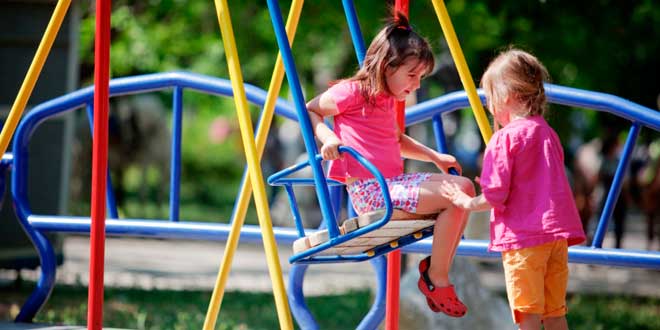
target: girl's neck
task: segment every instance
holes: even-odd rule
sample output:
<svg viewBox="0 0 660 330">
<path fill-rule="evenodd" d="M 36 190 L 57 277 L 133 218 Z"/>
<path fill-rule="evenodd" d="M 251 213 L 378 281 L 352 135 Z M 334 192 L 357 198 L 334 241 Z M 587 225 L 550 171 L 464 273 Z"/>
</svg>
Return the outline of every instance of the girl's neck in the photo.
<svg viewBox="0 0 660 330">
<path fill-rule="evenodd" d="M 529 117 L 526 115 L 521 115 L 513 113 L 511 113 L 510 116 L 510 122 L 517 121 L 515 120 L 523 119 Z"/>
<path fill-rule="evenodd" d="M 508 117 L 505 121 L 500 121 L 495 129 L 496 130 L 507 126 L 515 121 L 529 117 L 525 115 L 520 115 L 513 112 L 509 112 Z"/>
<path fill-rule="evenodd" d="M 521 104 L 517 102 L 513 101 L 514 102 L 511 102 L 508 109 L 509 115 L 509 121 L 511 122 L 529 117 L 529 110 Z"/>
</svg>

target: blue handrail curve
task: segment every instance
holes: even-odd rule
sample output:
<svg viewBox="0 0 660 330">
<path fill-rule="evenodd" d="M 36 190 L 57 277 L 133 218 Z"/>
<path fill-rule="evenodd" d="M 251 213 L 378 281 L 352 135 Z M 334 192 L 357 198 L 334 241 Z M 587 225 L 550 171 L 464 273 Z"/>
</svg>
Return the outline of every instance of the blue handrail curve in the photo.
<svg viewBox="0 0 660 330">
<path fill-rule="evenodd" d="M 12 197 L 19 222 L 36 248 L 41 262 L 40 274 L 37 286 L 15 320 L 29 323 L 48 298 L 54 284 L 56 266 L 55 257 L 51 244 L 42 233 L 46 231 L 77 232 L 89 233 L 90 218 L 60 216 L 34 215 L 29 205 L 28 192 L 28 181 L 29 141 L 35 129 L 43 122 L 50 117 L 81 108 L 89 109 L 93 102 L 93 85 L 38 105 L 23 118 L 16 131 L 13 143 L 12 178 Z M 110 97 L 174 88 L 175 101 L 174 107 L 180 109 L 180 99 L 183 88 L 220 96 L 233 96 L 230 80 L 212 77 L 186 72 L 169 72 L 114 79 L 110 83 Z M 170 216 L 172 221 L 144 221 L 126 222 L 116 219 L 109 219 L 106 226 L 109 234 L 163 237 L 184 237 L 198 239 L 214 239 L 203 233 L 213 232 L 216 228 L 222 232 L 227 229 L 222 226 L 210 229 L 201 224 L 192 223 L 177 227 L 174 223 L 178 218 L 178 199 L 175 210 L 171 210 Z M 265 103 L 267 92 L 245 83 L 245 92 L 249 102 L 261 106 Z M 291 119 L 295 118 L 290 103 L 278 99 L 275 108 L 276 113 Z M 176 168 L 172 170 L 172 180 L 177 180 L 179 163 L 173 163 Z M 180 134 L 174 134 L 174 144 L 180 144 Z M 116 217 L 116 212 L 110 211 L 111 217 Z M 178 157 L 178 153 L 174 152 L 173 157 Z M 174 119 L 181 117 L 175 113 Z M 109 194 L 111 202 L 113 196 Z"/>
</svg>

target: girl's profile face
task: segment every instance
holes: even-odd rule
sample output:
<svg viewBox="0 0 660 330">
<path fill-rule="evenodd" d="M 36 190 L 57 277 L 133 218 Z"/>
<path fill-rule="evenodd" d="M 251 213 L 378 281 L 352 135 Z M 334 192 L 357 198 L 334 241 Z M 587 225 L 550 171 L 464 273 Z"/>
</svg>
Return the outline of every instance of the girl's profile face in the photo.
<svg viewBox="0 0 660 330">
<path fill-rule="evenodd" d="M 405 100 L 408 95 L 417 90 L 420 86 L 420 82 L 427 70 L 426 66 L 417 59 L 411 58 L 403 62 L 401 66 L 394 68 L 388 68 L 385 73 L 387 86 L 391 94 L 399 101 Z"/>
</svg>

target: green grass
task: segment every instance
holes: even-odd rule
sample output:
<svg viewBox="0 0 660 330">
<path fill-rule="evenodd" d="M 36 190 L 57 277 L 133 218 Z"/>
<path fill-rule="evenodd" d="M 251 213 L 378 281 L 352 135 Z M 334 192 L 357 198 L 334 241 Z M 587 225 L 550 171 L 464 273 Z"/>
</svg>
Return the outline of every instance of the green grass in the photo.
<svg viewBox="0 0 660 330">
<path fill-rule="evenodd" d="M 660 329 L 660 299 L 656 298 L 642 298 L 606 295 L 571 295 L 568 300 L 568 306 L 569 310 L 568 319 L 571 329 L 578 330 L 649 330 Z"/>
<path fill-rule="evenodd" d="M 202 328 L 211 295 L 211 291 L 173 291 L 169 290 L 149 291 L 134 289 L 122 289 L 106 288 L 105 293 L 103 322 L 105 327 L 158 330 L 189 330 Z M 279 325 L 273 295 L 268 293 L 226 292 L 215 329 L 265 330 L 278 329 Z M 349 329 L 357 326 L 370 307 L 371 302 L 370 291 L 364 290 L 340 295 L 330 295 L 308 298 L 307 302 L 318 321 L 322 329 Z M 34 322 L 68 325 L 86 325 L 87 288 L 83 287 L 65 286 L 57 286 L 43 310 L 35 318 Z M 12 320 L 29 294 L 28 284 L 19 289 L 8 287 L 0 288 L 0 320 Z"/>
<path fill-rule="evenodd" d="M 202 328 L 211 291 L 175 291 L 167 290 L 153 291 L 107 288 L 105 292 L 104 315 L 104 326 L 129 329 L 188 330 Z M 620 296 L 575 294 L 568 297 L 569 311 L 568 320 L 572 330 L 645 330 L 660 329 L 660 298 L 640 298 Z M 277 329 L 279 326 L 272 293 L 226 292 L 216 329 L 258 330 Z M 362 290 L 339 295 L 330 295 L 308 298 L 307 302 L 322 329 L 353 329 L 370 308 L 372 296 L 368 290 Z M 57 286 L 47 304 L 33 321 L 53 324 L 74 325 L 86 325 L 87 288 L 78 286 Z M 31 288 L 28 282 L 19 288 L 8 286 L 0 287 L 0 320 L 12 320 L 27 297 Z"/>
</svg>

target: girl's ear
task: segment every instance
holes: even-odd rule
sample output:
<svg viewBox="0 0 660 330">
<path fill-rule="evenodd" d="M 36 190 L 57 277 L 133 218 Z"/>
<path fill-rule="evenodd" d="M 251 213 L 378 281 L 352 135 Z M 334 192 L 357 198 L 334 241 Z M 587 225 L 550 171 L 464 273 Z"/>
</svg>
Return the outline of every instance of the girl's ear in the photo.
<svg viewBox="0 0 660 330">
<path fill-rule="evenodd" d="M 385 61 L 382 61 L 381 66 L 381 72 L 383 72 L 385 76 L 387 76 L 391 74 L 394 69 L 394 68 L 386 64 Z"/>
<path fill-rule="evenodd" d="M 394 69 L 390 66 L 385 65 L 383 62 L 382 67 L 383 77 L 382 75 L 383 80 L 382 82 L 383 86 L 382 86 L 385 90 L 382 92 L 390 92 L 390 88 L 388 84 L 388 80 L 390 76 L 393 73 Z"/>
</svg>

